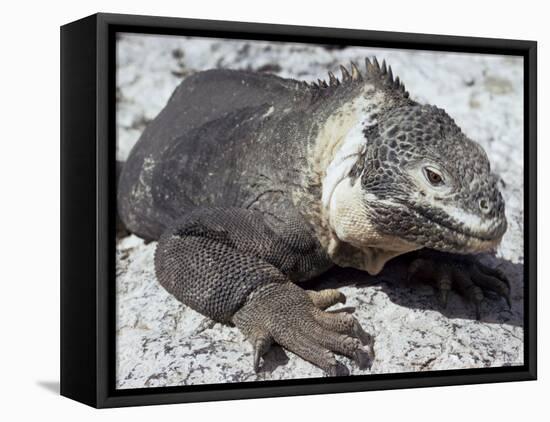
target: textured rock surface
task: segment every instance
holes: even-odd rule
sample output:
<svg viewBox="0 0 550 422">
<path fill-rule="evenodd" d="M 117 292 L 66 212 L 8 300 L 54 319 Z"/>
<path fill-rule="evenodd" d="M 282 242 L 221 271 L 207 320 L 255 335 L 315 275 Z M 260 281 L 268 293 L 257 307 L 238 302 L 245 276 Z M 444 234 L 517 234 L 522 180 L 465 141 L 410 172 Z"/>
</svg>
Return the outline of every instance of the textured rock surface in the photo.
<svg viewBox="0 0 550 422">
<path fill-rule="evenodd" d="M 429 286 L 408 286 L 404 279 L 404 268 L 399 258 L 390 263 L 378 277 L 371 277 L 359 271 L 336 269 L 310 284 L 310 288 L 338 287 L 348 296 L 347 308 L 355 308 L 355 315 L 367 330 L 375 335 L 376 359 L 370 371 L 360 371 L 344 358 L 354 374 L 401 372 L 515 365 L 523 364 L 523 74 L 521 58 L 361 48 L 328 49 L 320 46 L 148 36 L 122 35 L 118 40 L 117 105 L 117 156 L 124 159 L 146 125 L 162 108 L 173 90 L 182 79 L 196 71 L 217 67 L 260 70 L 305 80 L 324 78 L 328 70 L 336 71 L 339 64 L 374 55 L 389 62 L 416 100 L 435 104 L 446 109 L 468 135 L 482 144 L 490 158 L 494 169 L 502 178 L 502 190 L 507 203 L 508 230 L 495 256 L 484 256 L 485 262 L 503 269 L 510 277 L 512 285 L 512 310 L 502 300 L 488 301 L 482 308 L 482 321 L 476 321 L 472 310 L 456 296 L 451 296 L 447 310 L 441 310 Z M 252 370 L 251 347 L 237 329 L 212 322 L 175 300 L 156 283 L 153 268 L 154 242 L 146 245 L 136 236 L 128 236 L 117 243 L 117 387 L 130 388 L 314 377 L 324 376 L 320 370 L 290 353 L 275 347 L 266 357 L 263 371 L 256 375 Z"/>
</svg>

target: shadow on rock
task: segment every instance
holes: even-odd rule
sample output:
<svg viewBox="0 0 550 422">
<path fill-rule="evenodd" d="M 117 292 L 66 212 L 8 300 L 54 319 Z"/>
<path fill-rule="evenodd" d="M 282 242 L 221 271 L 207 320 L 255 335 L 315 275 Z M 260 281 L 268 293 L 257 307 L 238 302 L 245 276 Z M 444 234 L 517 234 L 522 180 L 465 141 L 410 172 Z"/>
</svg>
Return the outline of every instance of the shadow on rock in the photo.
<svg viewBox="0 0 550 422">
<path fill-rule="evenodd" d="M 285 366 L 289 362 L 289 358 L 283 348 L 276 344 L 275 343 L 263 357 L 263 361 L 260 368 L 260 373 L 272 373 L 276 369 L 281 366 Z"/>
<path fill-rule="evenodd" d="M 314 280 L 302 286 L 308 289 L 316 289 L 337 288 L 345 286 L 354 286 L 360 288 L 365 288 L 376 285 L 384 292 L 393 303 L 411 309 L 434 310 L 449 318 L 476 319 L 474 308 L 455 292 L 451 293 L 446 309 L 438 301 L 433 288 L 427 284 L 409 283 L 407 279 L 407 268 L 411 258 L 404 255 L 389 262 L 380 274 L 372 276 L 363 271 L 347 268 L 336 267 Z M 481 262 L 493 268 L 499 268 L 508 276 L 510 283 L 512 308 L 510 309 L 503 298 L 497 297 L 487 297 L 482 304 L 480 321 L 484 323 L 508 324 L 523 327 L 524 316 L 523 309 L 523 283 L 524 265 L 515 263 L 490 255 L 480 255 Z"/>
</svg>

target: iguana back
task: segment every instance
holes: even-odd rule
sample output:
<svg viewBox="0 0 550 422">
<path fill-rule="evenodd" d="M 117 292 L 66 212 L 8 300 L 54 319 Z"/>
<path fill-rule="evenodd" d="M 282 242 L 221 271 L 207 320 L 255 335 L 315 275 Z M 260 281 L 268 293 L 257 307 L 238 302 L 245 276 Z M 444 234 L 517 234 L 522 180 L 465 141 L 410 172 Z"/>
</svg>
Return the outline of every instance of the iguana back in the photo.
<svg viewBox="0 0 550 422">
<path fill-rule="evenodd" d="M 147 239 L 158 239 L 164 229 L 187 208 L 199 206 L 243 206 L 262 190 L 259 186 L 262 173 L 271 179 L 273 175 L 269 168 L 262 172 L 262 167 L 270 167 L 268 157 L 284 150 L 291 152 L 292 147 L 284 147 L 268 137 L 255 136 L 276 107 L 280 110 L 291 110 L 295 113 L 309 103 L 308 89 L 305 83 L 270 75 L 245 71 L 223 70 L 219 69 L 201 72 L 187 78 L 179 85 L 162 111 L 147 127 L 130 153 L 120 176 L 118 200 L 119 212 L 126 226 L 133 232 Z M 293 158 L 291 153 L 285 157 Z"/>
</svg>

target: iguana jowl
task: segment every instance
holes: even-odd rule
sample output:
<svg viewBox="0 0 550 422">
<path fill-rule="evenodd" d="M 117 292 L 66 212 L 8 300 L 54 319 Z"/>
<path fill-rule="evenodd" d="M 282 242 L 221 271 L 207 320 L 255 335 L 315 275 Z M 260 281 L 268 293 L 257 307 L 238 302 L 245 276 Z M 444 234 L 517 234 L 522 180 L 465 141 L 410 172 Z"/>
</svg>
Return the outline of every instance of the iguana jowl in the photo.
<svg viewBox="0 0 550 422">
<path fill-rule="evenodd" d="M 148 240 L 159 240 L 155 255 L 155 270 L 159 282 L 179 300 L 216 321 L 235 324 L 253 344 L 255 370 L 269 346 L 275 342 L 334 375 L 348 373 L 333 353 L 349 356 L 364 368 L 373 360 L 373 341 L 350 314 L 324 312 L 331 305 L 346 300 L 338 290 L 308 291 L 296 284 L 317 276 L 335 264 L 354 267 L 376 274 L 391 257 L 421 249 L 434 251 L 411 260 L 410 276 L 434 283 L 444 303 L 450 290 L 456 290 L 476 305 L 477 313 L 485 292 L 496 292 L 509 300 L 509 285 L 503 274 L 466 258 L 464 254 L 484 252 L 498 245 L 506 229 L 504 203 L 484 150 L 467 137 L 444 110 L 412 101 L 401 82 L 386 65 L 367 59 L 364 72 L 352 63 L 351 70 L 342 67 L 341 81 L 329 72 L 329 81 L 312 84 L 249 71 L 209 70 L 190 76 L 180 84 L 161 113 L 150 123 L 130 153 L 119 178 L 118 211 L 127 229 Z"/>
</svg>

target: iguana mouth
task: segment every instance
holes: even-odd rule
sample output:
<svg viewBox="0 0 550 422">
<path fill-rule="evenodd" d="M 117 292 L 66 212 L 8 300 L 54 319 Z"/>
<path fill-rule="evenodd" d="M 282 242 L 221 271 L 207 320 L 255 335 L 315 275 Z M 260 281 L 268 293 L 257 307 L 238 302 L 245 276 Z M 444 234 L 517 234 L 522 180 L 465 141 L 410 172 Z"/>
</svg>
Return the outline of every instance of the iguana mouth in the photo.
<svg viewBox="0 0 550 422">
<path fill-rule="evenodd" d="M 468 240 L 473 240 L 481 249 L 486 250 L 490 249 L 498 245 L 507 228 L 507 224 L 506 219 L 500 219 L 487 230 L 483 234 L 475 231 L 460 223 L 453 219 L 449 219 L 445 220 L 437 218 L 434 218 L 434 214 L 430 215 L 420 208 L 414 208 L 415 213 L 422 218 L 440 227 L 453 233 L 453 234 L 465 237 L 464 243 L 469 243 Z"/>
</svg>

